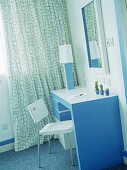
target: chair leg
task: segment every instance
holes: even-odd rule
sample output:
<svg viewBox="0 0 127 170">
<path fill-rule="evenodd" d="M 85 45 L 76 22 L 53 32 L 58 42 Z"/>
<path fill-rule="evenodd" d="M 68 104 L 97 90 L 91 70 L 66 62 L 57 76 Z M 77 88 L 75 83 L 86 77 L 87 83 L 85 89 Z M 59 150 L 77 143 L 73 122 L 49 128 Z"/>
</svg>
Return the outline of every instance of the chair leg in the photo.
<svg viewBox="0 0 127 170">
<path fill-rule="evenodd" d="M 38 167 L 41 168 L 40 161 L 40 134 L 38 132 Z"/>
<path fill-rule="evenodd" d="M 49 154 L 51 154 L 51 144 L 50 135 L 48 136 L 49 140 L 48 139 L 49 146 Z"/>
<path fill-rule="evenodd" d="M 72 150 L 71 140 L 71 136 L 69 132 L 68 137 L 69 144 L 70 150 L 70 154 L 71 158 L 72 166 L 74 166 L 74 163 Z"/>
</svg>

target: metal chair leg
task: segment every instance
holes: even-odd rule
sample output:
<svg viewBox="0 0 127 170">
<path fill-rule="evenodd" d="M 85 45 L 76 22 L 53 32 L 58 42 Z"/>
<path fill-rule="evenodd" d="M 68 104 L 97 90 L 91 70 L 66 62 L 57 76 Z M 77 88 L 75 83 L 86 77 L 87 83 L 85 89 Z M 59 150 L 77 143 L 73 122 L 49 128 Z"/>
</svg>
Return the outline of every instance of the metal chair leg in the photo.
<svg viewBox="0 0 127 170">
<path fill-rule="evenodd" d="M 68 137 L 69 144 L 70 150 L 70 154 L 71 158 L 72 166 L 74 166 L 74 163 L 72 150 L 71 137 L 69 132 Z"/>
<path fill-rule="evenodd" d="M 49 144 L 49 154 L 51 154 L 51 144 L 50 135 L 48 136 L 49 138 L 48 142 Z"/>
<path fill-rule="evenodd" d="M 40 134 L 38 132 L 38 167 L 41 168 L 40 161 Z"/>
</svg>

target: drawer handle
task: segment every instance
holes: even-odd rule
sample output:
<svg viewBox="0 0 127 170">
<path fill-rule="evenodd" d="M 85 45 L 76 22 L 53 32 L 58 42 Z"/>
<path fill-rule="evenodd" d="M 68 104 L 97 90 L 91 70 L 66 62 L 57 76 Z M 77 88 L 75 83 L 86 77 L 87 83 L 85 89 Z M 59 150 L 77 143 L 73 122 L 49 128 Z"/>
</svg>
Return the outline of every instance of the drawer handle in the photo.
<svg viewBox="0 0 127 170">
<path fill-rule="evenodd" d="M 59 112 L 62 113 L 70 111 L 71 110 L 64 110 L 62 111 Z"/>
</svg>

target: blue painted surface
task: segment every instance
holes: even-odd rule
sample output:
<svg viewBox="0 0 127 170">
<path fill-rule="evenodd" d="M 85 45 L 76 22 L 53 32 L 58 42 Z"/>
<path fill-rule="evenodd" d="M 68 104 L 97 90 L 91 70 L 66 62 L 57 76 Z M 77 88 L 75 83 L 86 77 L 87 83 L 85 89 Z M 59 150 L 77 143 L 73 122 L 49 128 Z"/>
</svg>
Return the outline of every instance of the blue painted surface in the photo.
<svg viewBox="0 0 127 170">
<path fill-rule="evenodd" d="M 79 166 L 81 170 L 98 170 L 111 167 L 114 166 L 119 165 L 124 162 L 123 161 L 122 153 L 123 147 L 122 131 L 119 111 L 118 98 L 116 97 L 110 97 L 105 99 L 90 101 L 91 102 L 80 103 L 72 106 L 75 131 L 77 147 L 77 151 L 79 163 Z"/>
<path fill-rule="evenodd" d="M 70 89 L 74 89 L 74 85 L 73 74 L 72 69 L 73 71 L 72 67 L 72 63 L 66 63 L 65 65 L 64 63 L 65 76 L 66 76 L 67 88 Z"/>
<path fill-rule="evenodd" d="M 14 142 L 14 138 L 10 138 L 12 139 L 8 139 L 0 142 L 0 146 L 2 146 L 13 143 Z"/>
</svg>

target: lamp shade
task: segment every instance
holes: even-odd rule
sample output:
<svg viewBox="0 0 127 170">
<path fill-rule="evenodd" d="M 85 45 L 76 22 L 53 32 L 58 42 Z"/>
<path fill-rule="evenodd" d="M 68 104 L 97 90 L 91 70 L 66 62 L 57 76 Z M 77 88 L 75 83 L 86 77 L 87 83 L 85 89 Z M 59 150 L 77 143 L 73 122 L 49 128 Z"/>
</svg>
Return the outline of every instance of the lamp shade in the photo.
<svg viewBox="0 0 127 170">
<path fill-rule="evenodd" d="M 59 48 L 59 53 L 60 63 L 72 63 L 73 61 L 72 51 L 71 46 L 70 44 L 66 44 L 64 45 L 60 45 Z"/>
<path fill-rule="evenodd" d="M 100 58 L 100 54 L 99 49 L 97 43 L 97 41 L 90 41 L 89 43 L 91 56 L 91 59 L 96 59 Z"/>
</svg>

